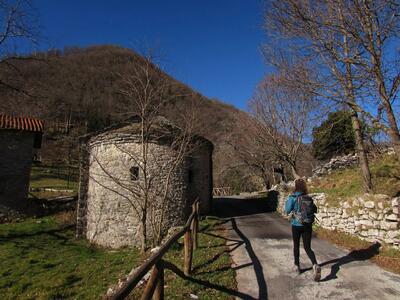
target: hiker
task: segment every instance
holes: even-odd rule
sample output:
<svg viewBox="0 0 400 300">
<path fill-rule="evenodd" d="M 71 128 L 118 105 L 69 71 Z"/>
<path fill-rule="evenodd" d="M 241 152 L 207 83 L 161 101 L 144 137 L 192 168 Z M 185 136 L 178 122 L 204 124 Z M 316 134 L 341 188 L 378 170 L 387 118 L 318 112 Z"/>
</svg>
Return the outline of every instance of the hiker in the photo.
<svg viewBox="0 0 400 300">
<path fill-rule="evenodd" d="M 306 183 L 304 179 L 296 179 L 295 184 L 294 193 L 289 196 L 285 205 L 285 210 L 286 214 L 291 216 L 293 245 L 294 263 L 294 269 L 299 275 L 301 272 L 299 257 L 299 251 L 300 237 L 302 237 L 304 248 L 313 265 L 314 277 L 314 281 L 319 281 L 321 277 L 321 269 L 317 262 L 314 252 L 311 248 L 312 228 L 312 224 L 314 220 L 314 215 L 317 211 L 317 208 L 308 194 Z"/>
</svg>

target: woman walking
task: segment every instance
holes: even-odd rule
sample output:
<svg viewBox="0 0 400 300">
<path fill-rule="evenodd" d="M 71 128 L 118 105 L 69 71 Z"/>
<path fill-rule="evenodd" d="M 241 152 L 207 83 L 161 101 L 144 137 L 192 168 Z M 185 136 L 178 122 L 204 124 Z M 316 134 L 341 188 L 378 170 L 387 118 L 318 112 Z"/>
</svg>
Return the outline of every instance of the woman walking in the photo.
<svg viewBox="0 0 400 300">
<path fill-rule="evenodd" d="M 293 243 L 294 265 L 296 272 L 301 273 L 299 257 L 299 252 L 300 236 L 302 239 L 304 248 L 313 265 L 314 277 L 314 281 L 319 281 L 321 277 L 321 269 L 317 262 L 314 252 L 311 248 L 312 228 L 312 224 L 314 220 L 314 214 L 316 213 L 317 209 L 311 198 L 308 195 L 307 186 L 305 180 L 296 178 L 295 183 L 294 193 L 289 196 L 285 205 L 285 210 L 286 214 L 291 215 L 292 233 Z"/>
</svg>

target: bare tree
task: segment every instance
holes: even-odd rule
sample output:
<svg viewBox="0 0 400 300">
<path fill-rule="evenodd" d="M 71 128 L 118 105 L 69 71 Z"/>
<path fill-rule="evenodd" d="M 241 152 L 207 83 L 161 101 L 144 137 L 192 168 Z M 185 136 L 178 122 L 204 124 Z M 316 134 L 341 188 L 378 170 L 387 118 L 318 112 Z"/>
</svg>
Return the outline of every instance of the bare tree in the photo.
<svg viewBox="0 0 400 300">
<path fill-rule="evenodd" d="M 176 127 L 160 116 L 163 109 L 174 96 L 167 96 L 170 85 L 159 69 L 152 64 L 151 57 L 146 57 L 143 64 L 132 63 L 127 73 L 121 75 L 121 93 L 126 97 L 127 105 L 126 113 L 135 116 L 137 127 L 132 134 L 138 137 L 139 148 L 133 149 L 123 144 L 114 143 L 117 150 L 131 160 L 137 168 L 132 174 L 134 181 L 127 180 L 114 172 L 109 166 L 92 154 L 94 161 L 101 169 L 100 175 L 109 178 L 110 184 L 103 184 L 104 188 L 108 189 L 124 199 L 129 203 L 136 216 L 140 221 L 141 250 L 145 251 L 148 247 L 160 244 L 165 233 L 165 214 L 167 206 L 173 201 L 171 187 L 174 173 L 187 162 L 190 155 L 203 142 L 194 135 L 196 117 L 193 110 L 187 110 L 181 118 L 185 120 L 182 127 Z M 156 143 L 162 143 L 168 145 L 169 151 L 168 158 L 160 157 L 160 153 L 152 146 Z M 96 179 L 100 174 L 91 178 L 99 184 L 102 184 L 100 180 Z"/>
<path fill-rule="evenodd" d="M 400 4 L 398 1 L 376 0 L 354 0 L 344 2 L 343 9 L 341 28 L 347 35 L 355 41 L 354 46 L 360 48 L 360 54 L 355 64 L 362 69 L 366 80 L 370 79 L 374 90 L 371 96 L 375 96 L 379 99 L 378 104 L 377 114 L 373 115 L 366 109 L 358 108 L 362 113 L 371 119 L 375 125 L 386 132 L 390 137 L 399 161 L 400 161 L 400 137 L 399 130 L 393 106 L 396 99 L 400 82 L 400 78 L 399 59 L 393 57 L 398 56 L 398 50 L 392 45 L 399 42 L 400 22 Z M 382 121 L 382 110 L 386 113 L 387 123 Z"/>
<path fill-rule="evenodd" d="M 295 178 L 299 177 L 297 165 L 297 159 L 302 147 L 303 141 L 311 124 L 311 114 L 313 107 L 313 101 L 312 96 L 299 89 L 294 89 L 290 88 L 284 84 L 283 75 L 278 73 L 278 74 L 267 76 L 259 86 L 255 96 L 250 103 L 251 112 L 257 121 L 256 126 L 264 145 L 269 145 L 274 157 L 273 161 L 288 164 Z"/>
<path fill-rule="evenodd" d="M 236 121 L 238 125 L 237 131 L 233 132 L 231 138 L 228 143 L 232 148 L 240 161 L 239 166 L 244 166 L 248 168 L 263 181 L 264 185 L 267 190 L 271 188 L 271 180 L 274 184 L 273 168 L 277 165 L 274 161 L 275 157 L 271 147 L 272 147 L 271 143 L 267 143 L 267 139 L 263 137 L 264 132 L 260 131 L 260 127 L 257 125 L 257 121 L 250 116 L 239 111 L 236 115 Z"/>
<path fill-rule="evenodd" d="M 352 112 L 352 124 L 355 134 L 356 148 L 364 181 L 364 189 L 368 192 L 372 190 L 371 176 L 359 118 L 360 106 L 358 102 L 358 98 L 365 84 L 365 77 L 360 76 L 361 73 L 356 67 L 360 53 L 359 47 L 356 46 L 356 42 L 343 27 L 345 22 L 344 1 L 317 1 L 286 0 L 282 1 L 272 1 L 272 9 L 267 13 L 266 22 L 268 30 L 276 30 L 282 38 L 286 38 L 286 42 L 291 44 L 296 54 L 307 58 L 314 68 L 318 70 L 317 77 L 310 81 L 306 80 L 305 84 L 300 84 L 312 94 L 320 99 L 346 104 Z M 298 78 L 299 83 L 304 79 Z"/>
<path fill-rule="evenodd" d="M 15 62 L 26 58 L 16 55 L 16 50 L 20 42 L 35 44 L 36 44 L 38 35 L 34 11 L 29 0 L 0 0 L 0 64 L 3 69 L 7 68 L 15 74 L 19 74 L 19 70 Z M 8 78 L 0 78 L 0 86 L 13 91 L 28 93 L 24 91 Z"/>
</svg>

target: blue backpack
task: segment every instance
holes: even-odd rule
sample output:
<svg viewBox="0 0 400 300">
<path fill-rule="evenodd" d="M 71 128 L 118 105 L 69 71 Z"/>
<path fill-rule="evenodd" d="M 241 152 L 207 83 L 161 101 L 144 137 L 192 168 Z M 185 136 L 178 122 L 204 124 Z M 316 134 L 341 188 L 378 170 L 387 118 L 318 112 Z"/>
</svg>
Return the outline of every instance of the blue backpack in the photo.
<svg viewBox="0 0 400 300">
<path fill-rule="evenodd" d="M 295 218 L 297 222 L 304 225 L 313 223 L 315 218 L 315 213 L 317 212 L 317 208 L 313 201 L 312 197 L 308 195 L 299 195 L 296 199 L 294 214 L 294 218 Z"/>
</svg>

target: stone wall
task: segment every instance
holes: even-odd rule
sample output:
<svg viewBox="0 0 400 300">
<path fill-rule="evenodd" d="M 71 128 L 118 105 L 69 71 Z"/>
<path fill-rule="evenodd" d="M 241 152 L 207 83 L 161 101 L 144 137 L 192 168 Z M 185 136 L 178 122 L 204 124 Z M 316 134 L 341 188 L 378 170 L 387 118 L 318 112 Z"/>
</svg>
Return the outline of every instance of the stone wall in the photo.
<svg viewBox="0 0 400 300">
<path fill-rule="evenodd" d="M 81 171 L 78 206 L 77 236 L 84 236 L 91 242 L 105 247 L 116 248 L 127 246 L 140 246 L 141 223 L 138 218 L 138 214 L 135 209 L 132 195 L 143 181 L 143 176 L 139 167 L 139 182 L 131 179 L 130 167 L 138 167 L 139 159 L 142 148 L 134 134 L 122 133 L 109 133 L 82 144 L 81 155 Z M 160 214 L 161 196 L 165 190 L 164 185 L 169 177 L 170 186 L 165 207 L 164 229 L 165 233 L 172 227 L 183 225 L 189 213 L 191 205 L 195 197 L 200 197 L 202 211 L 207 213 L 210 208 L 210 197 L 212 188 L 210 184 L 211 172 L 210 155 L 212 150 L 207 147 L 200 148 L 168 177 L 167 170 L 174 154 L 167 143 L 149 143 L 148 174 L 153 180 L 151 192 L 156 201 L 151 204 L 158 218 Z M 148 222 L 147 226 L 148 234 L 152 234 L 152 225 Z"/>
<path fill-rule="evenodd" d="M 212 191 L 213 187 L 212 176 L 212 148 L 207 145 L 201 145 L 194 153 L 190 155 L 189 162 L 189 174 L 188 178 L 189 194 L 188 196 L 190 201 L 194 201 L 198 197 L 200 201 L 200 214 L 207 214 L 211 212 L 212 206 Z M 188 207 L 187 215 L 189 215 L 191 211 L 191 207 Z"/>
<path fill-rule="evenodd" d="M 333 207 L 328 204 L 326 200 L 326 195 L 322 193 L 312 194 L 314 201 L 318 208 L 318 212 L 316 215 L 316 223 L 323 228 L 331 230 L 337 230 L 351 234 L 365 240 L 373 242 L 378 241 L 391 245 L 396 248 L 400 248 L 400 222 L 399 207 L 400 197 L 392 198 L 386 195 L 375 195 L 365 194 L 364 196 L 358 197 L 342 202 L 339 207 Z M 283 209 L 291 186 L 282 186 L 279 188 L 278 203 L 278 212 L 284 215 Z"/>
<path fill-rule="evenodd" d="M 34 134 L 29 132 L 2 129 L 0 132 L 0 218 L 5 218 L 10 215 L 12 218 L 35 213 L 35 207 L 27 200 L 29 185 L 29 181 L 32 161 Z"/>
</svg>

